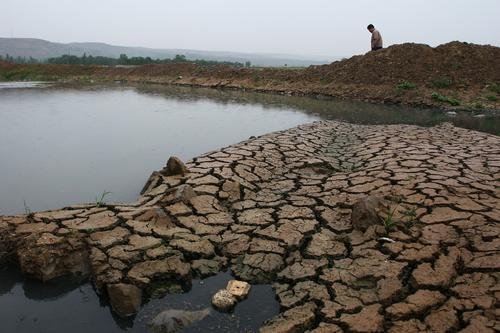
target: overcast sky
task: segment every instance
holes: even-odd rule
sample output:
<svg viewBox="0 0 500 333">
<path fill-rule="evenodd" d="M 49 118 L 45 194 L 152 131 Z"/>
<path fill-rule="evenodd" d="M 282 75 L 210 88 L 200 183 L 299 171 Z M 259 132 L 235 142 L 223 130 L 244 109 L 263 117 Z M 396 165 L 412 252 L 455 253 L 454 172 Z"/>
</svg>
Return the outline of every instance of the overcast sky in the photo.
<svg viewBox="0 0 500 333">
<path fill-rule="evenodd" d="M 180 48 L 206 50 L 313 55 L 324 55 L 328 57 L 347 56 L 366 52 L 369 48 L 369 35 L 366 29 L 367 23 L 373 23 L 382 33 L 386 45 L 410 41 L 435 45 L 455 40 L 500 46 L 500 34 L 497 27 L 500 14 L 500 0 L 416 0 L 412 1 L 394 0 L 338 0 L 146 0 L 0 0 L 0 37 L 33 37 L 59 42 L 76 42 L 91 41 L 130 46 L 141 46 L 157 48 Z"/>
</svg>

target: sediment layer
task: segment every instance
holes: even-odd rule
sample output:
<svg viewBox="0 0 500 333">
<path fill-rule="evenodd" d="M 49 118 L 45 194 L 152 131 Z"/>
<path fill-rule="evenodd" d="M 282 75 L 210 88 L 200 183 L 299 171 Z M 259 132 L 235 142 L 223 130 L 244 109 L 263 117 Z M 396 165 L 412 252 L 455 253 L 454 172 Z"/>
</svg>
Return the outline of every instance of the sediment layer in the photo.
<svg viewBox="0 0 500 333">
<path fill-rule="evenodd" d="M 493 332 L 500 329 L 498 307 L 500 297 L 500 138 L 447 125 L 430 128 L 403 125 L 369 126 L 323 121 L 265 135 L 200 156 L 187 163 L 187 171 L 175 159 L 164 169 L 152 174 L 137 203 L 110 205 L 82 205 L 26 215 L 0 217 L 0 252 L 19 263 L 24 272 L 43 280 L 69 273 L 89 274 L 98 291 L 110 297 L 116 311 L 133 312 L 137 301 L 169 290 L 173 283 L 188 285 L 191 277 L 212 275 L 228 266 L 238 278 L 254 283 L 273 283 L 281 308 L 281 314 L 263 326 L 262 332 L 298 332 L 310 329 L 314 332 L 451 332 Z"/>
</svg>

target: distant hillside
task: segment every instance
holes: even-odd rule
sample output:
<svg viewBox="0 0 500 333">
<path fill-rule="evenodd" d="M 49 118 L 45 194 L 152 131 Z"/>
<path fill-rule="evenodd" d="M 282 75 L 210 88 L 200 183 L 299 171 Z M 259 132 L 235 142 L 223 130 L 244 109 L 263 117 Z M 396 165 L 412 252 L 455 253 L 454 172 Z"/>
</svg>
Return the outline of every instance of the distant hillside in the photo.
<svg viewBox="0 0 500 333">
<path fill-rule="evenodd" d="M 196 50 L 174 49 L 157 49 L 138 47 L 134 47 L 116 46 L 103 43 L 55 43 L 40 39 L 24 38 L 0 38 L 0 55 L 4 56 L 8 54 L 15 57 L 19 56 L 24 57 L 32 57 L 43 60 L 52 57 L 58 57 L 65 54 L 81 56 L 85 53 L 95 56 L 104 56 L 117 58 L 121 54 L 125 54 L 130 57 L 149 57 L 162 59 L 167 58 L 172 58 L 178 54 L 185 55 L 187 59 L 192 60 L 200 59 L 211 60 L 237 62 L 243 62 L 250 61 L 253 65 L 260 66 L 282 66 L 286 65 L 294 67 L 325 64 L 330 62 L 335 59 L 308 59 L 302 56 L 267 54 L 253 54 L 230 52 L 200 51 Z"/>
</svg>

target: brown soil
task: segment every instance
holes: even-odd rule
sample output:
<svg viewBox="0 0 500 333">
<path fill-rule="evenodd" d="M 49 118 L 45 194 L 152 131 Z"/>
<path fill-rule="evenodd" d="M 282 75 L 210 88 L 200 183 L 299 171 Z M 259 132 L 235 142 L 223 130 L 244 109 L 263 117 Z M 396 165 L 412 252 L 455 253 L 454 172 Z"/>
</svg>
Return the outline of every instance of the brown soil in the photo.
<svg viewBox="0 0 500 333">
<path fill-rule="evenodd" d="M 12 80 L 19 79 L 43 79 L 56 80 L 144 82 L 219 88 L 246 89 L 258 91 L 303 95 L 326 95 L 341 98 L 389 103 L 397 103 L 443 107 L 450 108 L 450 103 L 432 98 L 432 93 L 436 92 L 445 97 L 457 99 L 460 105 L 455 108 L 476 109 L 500 109 L 500 94 L 498 90 L 500 82 L 500 48 L 457 42 L 452 42 L 433 48 L 426 45 L 409 43 L 393 46 L 382 50 L 321 66 L 313 66 L 303 69 L 251 68 L 237 69 L 227 66 L 202 67 L 192 64 L 149 65 L 125 68 L 119 67 L 57 65 L 16 65 L 0 63 L 0 78 Z M 412 87 L 397 87 L 406 80 Z"/>
</svg>

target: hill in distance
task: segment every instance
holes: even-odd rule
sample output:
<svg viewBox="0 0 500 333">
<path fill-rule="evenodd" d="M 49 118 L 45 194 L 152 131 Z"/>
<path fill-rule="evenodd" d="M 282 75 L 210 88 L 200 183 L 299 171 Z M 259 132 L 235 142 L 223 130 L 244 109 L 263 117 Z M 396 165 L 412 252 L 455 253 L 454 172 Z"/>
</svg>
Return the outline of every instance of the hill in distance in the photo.
<svg viewBox="0 0 500 333">
<path fill-rule="evenodd" d="M 56 43 L 40 39 L 28 38 L 0 38 L 0 55 L 4 56 L 7 54 L 14 57 L 31 57 L 42 60 L 53 57 L 57 57 L 67 54 L 81 56 L 85 53 L 94 56 L 103 56 L 117 58 L 122 54 L 126 54 L 129 57 L 147 57 L 163 59 L 168 58 L 172 58 L 178 55 L 185 55 L 187 59 L 192 60 L 200 59 L 209 60 L 237 62 L 244 62 L 249 61 L 256 66 L 279 67 L 286 65 L 292 67 L 300 67 L 312 65 L 317 65 L 329 63 L 336 59 L 325 59 L 318 57 L 307 57 L 295 55 L 277 54 L 266 54 L 191 50 L 185 49 L 155 49 L 151 48 L 118 46 L 101 43 L 84 42 L 82 43 Z"/>
</svg>

